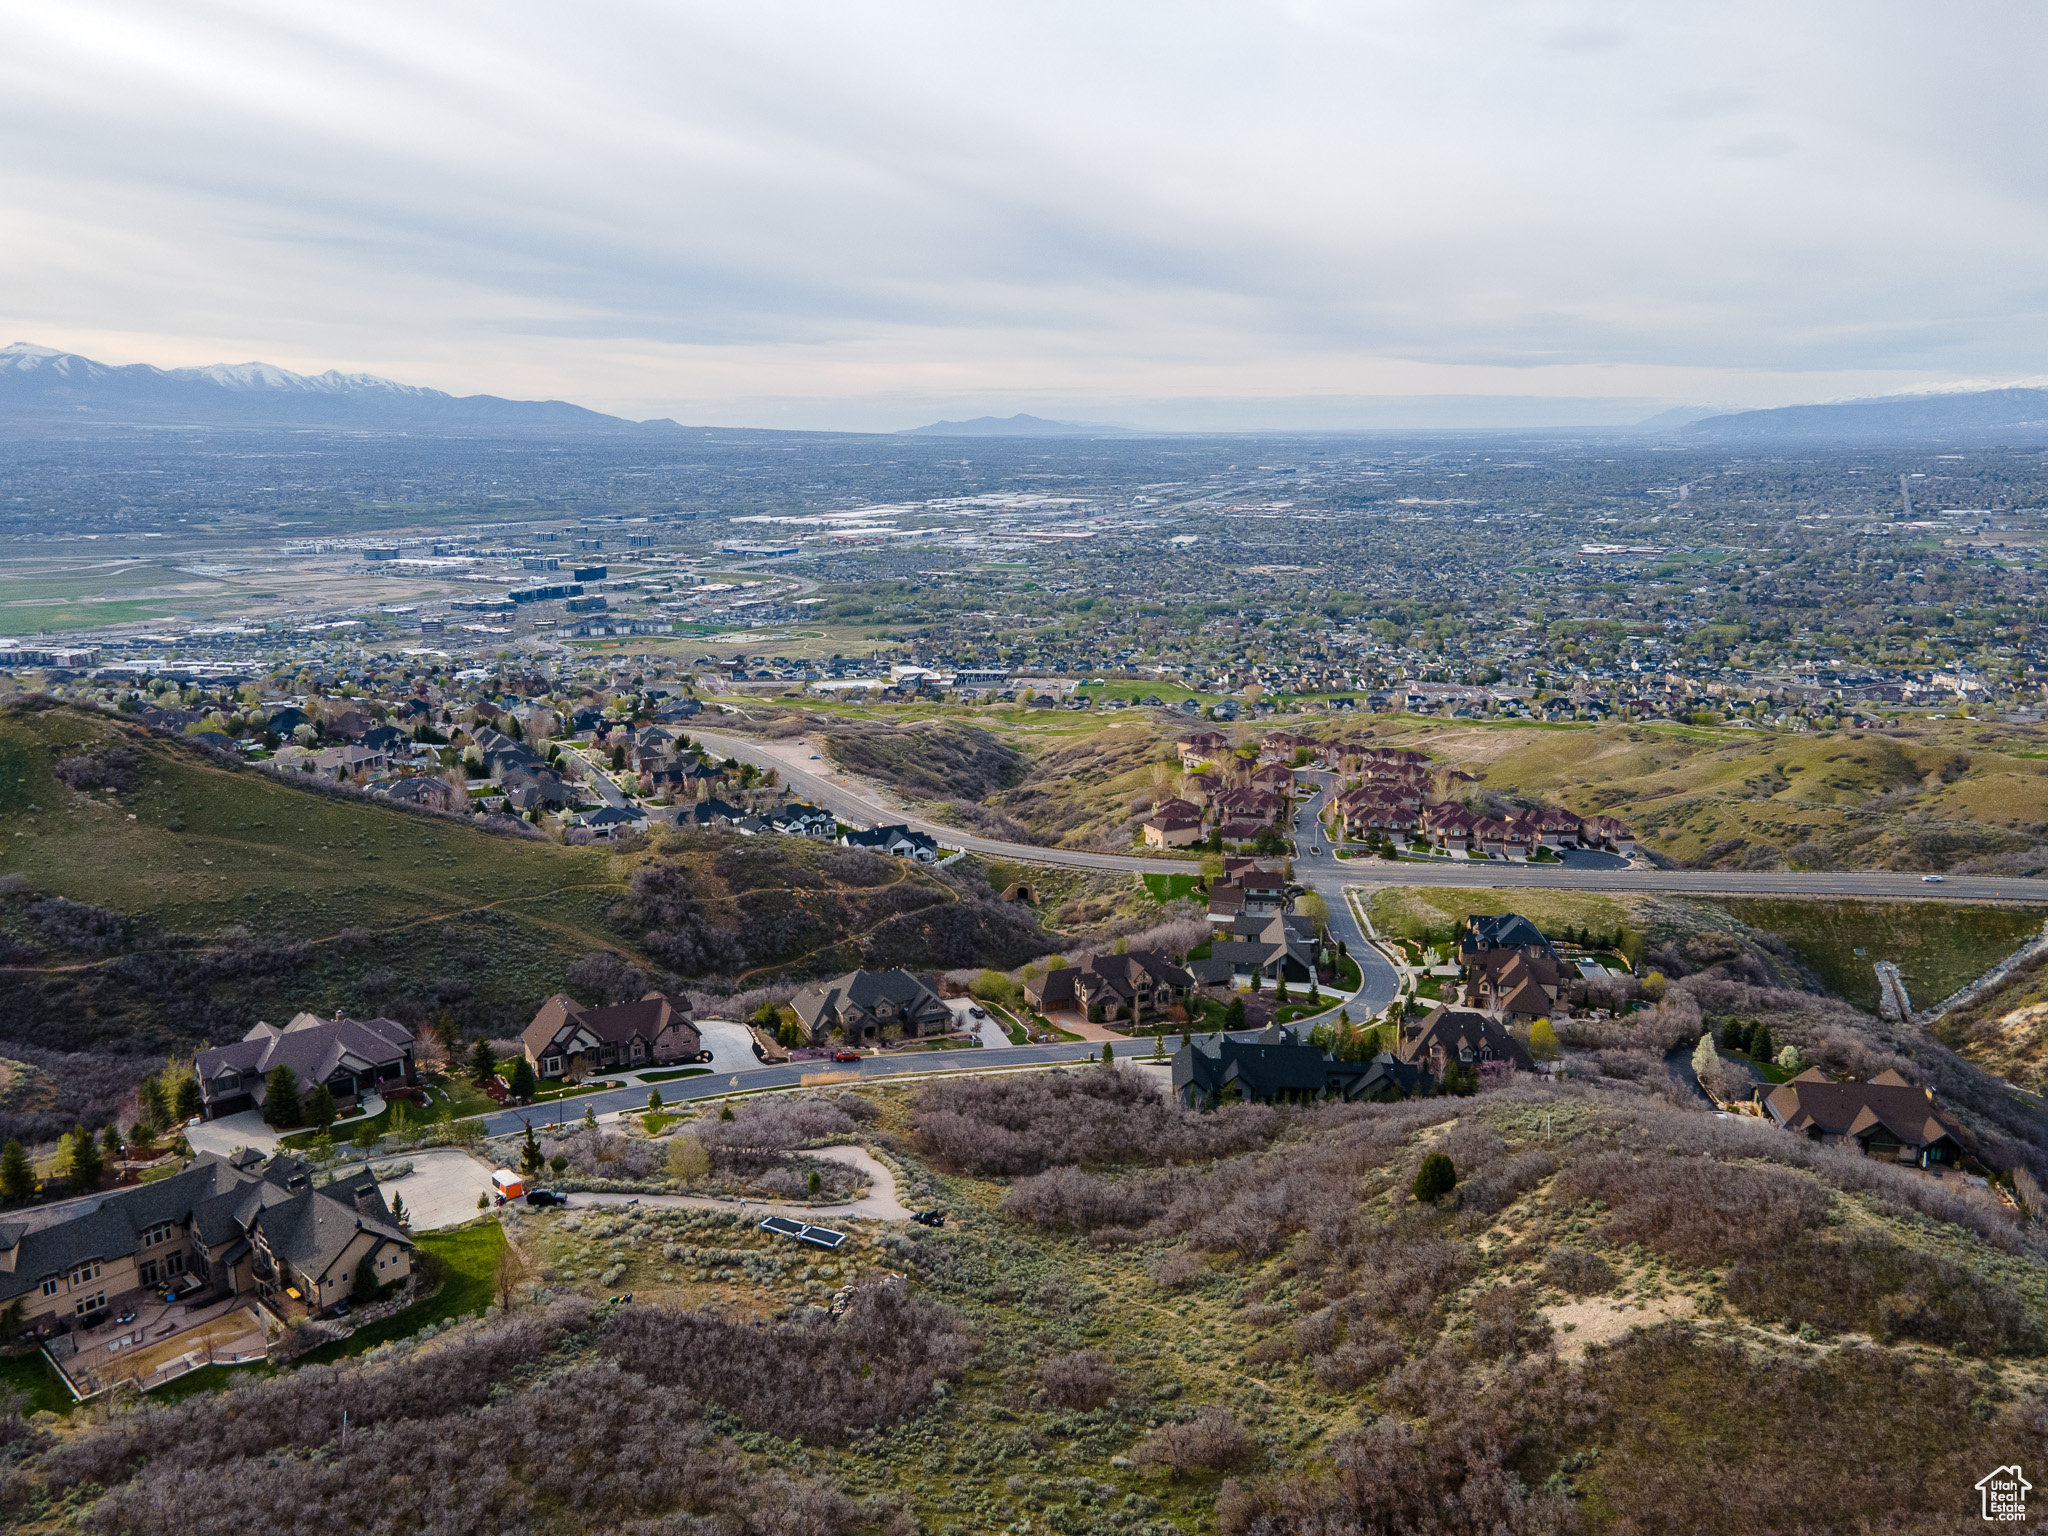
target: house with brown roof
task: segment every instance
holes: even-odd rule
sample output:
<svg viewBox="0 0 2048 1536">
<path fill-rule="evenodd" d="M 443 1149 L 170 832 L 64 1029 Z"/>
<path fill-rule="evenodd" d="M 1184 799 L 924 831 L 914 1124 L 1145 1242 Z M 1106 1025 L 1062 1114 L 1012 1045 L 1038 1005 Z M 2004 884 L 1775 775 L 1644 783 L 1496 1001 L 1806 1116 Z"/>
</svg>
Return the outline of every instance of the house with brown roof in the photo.
<svg viewBox="0 0 2048 1536">
<path fill-rule="evenodd" d="M 1403 1063 L 1421 1068 L 1439 1080 L 1448 1066 L 1455 1064 L 1477 1067 L 1491 1063 L 1503 1063 L 1511 1070 L 1534 1071 L 1534 1062 L 1527 1048 L 1498 1020 L 1482 1013 L 1440 1005 L 1420 1020 L 1403 1024 L 1396 1054 Z"/>
<path fill-rule="evenodd" d="M 1958 1163 L 1966 1151 L 1962 1131 L 1937 1108 L 1932 1088 L 1911 1086 L 1898 1072 L 1889 1070 L 1866 1082 L 1830 1080 L 1819 1068 L 1809 1068 L 1763 1097 L 1763 1108 L 1775 1124 L 1825 1144 L 1852 1144 L 1867 1155 L 1889 1161 L 1921 1165 Z"/>
<path fill-rule="evenodd" d="M 1202 763 L 1213 761 L 1230 749 L 1229 738 L 1215 731 L 1202 730 L 1189 733 L 1177 739 L 1176 745 L 1183 767 L 1191 771 Z"/>
<path fill-rule="evenodd" d="M 605 1070 L 645 1068 L 698 1060 L 703 1052 L 702 1040 L 686 1005 L 659 991 L 651 991 L 637 1001 L 603 1007 L 585 1007 L 563 993 L 547 998 L 522 1036 L 523 1051 L 539 1077 L 577 1080 Z"/>
<path fill-rule="evenodd" d="M 1156 952 L 1134 950 L 1121 954 L 1096 955 L 1078 965 L 1061 967 L 1024 983 L 1027 1001 L 1039 1011 L 1074 1008 L 1093 1021 L 1128 1018 L 1135 1026 L 1184 1001 L 1195 982 L 1193 975 Z"/>
<path fill-rule="evenodd" d="M 1561 980 L 1557 965 L 1536 951 L 1493 949 L 1474 955 L 1468 992 L 1471 1002 L 1502 1017 L 1534 1019 L 1556 1013 Z"/>
<path fill-rule="evenodd" d="M 1219 820 L 1226 823 L 1247 823 L 1263 826 L 1272 825 L 1282 809 L 1281 797 L 1267 790 L 1255 788 L 1227 790 L 1216 799 L 1216 808 Z"/>
</svg>

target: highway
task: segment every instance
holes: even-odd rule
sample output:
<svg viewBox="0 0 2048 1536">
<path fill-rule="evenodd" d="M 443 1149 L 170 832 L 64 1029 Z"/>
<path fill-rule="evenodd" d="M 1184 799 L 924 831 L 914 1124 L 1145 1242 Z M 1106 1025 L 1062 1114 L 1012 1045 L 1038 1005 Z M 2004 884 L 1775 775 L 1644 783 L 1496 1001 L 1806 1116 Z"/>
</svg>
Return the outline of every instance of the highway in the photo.
<svg viewBox="0 0 2048 1536">
<path fill-rule="evenodd" d="M 1310 852 L 1320 834 L 1306 831 L 1295 865 L 1297 881 L 1323 892 L 1336 919 L 1343 883 L 1371 887 L 1394 885 L 1548 889 L 1703 896 L 1775 896 L 1922 899 L 2048 903 L 2048 879 L 1955 874 L 1933 884 L 1914 873 L 1881 871 L 1781 872 L 1664 870 L 1633 864 L 1620 869 L 1584 862 L 1528 864 L 1499 861 L 1339 859 L 1327 844 L 1319 857 Z M 967 851 L 1005 859 L 1069 867 L 1131 872 L 1187 870 L 1188 861 L 1133 853 L 1098 853 L 998 841 L 918 818 L 885 792 L 837 773 L 803 741 L 764 742 L 707 731 L 690 731 L 710 752 L 776 769 L 793 791 L 853 824 L 902 823 Z"/>
</svg>

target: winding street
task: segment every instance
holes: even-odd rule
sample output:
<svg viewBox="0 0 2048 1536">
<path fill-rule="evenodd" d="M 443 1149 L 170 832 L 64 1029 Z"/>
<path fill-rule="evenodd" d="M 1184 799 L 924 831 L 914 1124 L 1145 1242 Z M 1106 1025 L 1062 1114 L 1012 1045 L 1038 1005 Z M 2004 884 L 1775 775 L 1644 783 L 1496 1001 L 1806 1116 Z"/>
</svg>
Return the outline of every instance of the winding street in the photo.
<svg viewBox="0 0 2048 1536">
<path fill-rule="evenodd" d="M 1295 862 L 1297 880 L 1325 894 L 1335 916 L 1339 904 L 1332 892 L 1343 884 L 1373 887 L 1394 885 L 1716 896 L 1786 896 L 2048 903 L 2048 879 L 1958 874 L 1930 882 L 1917 873 L 1885 871 L 1791 872 L 1665 870 L 1638 866 L 1610 867 L 1612 860 L 1530 864 L 1495 861 L 1339 859 L 1327 844 L 1319 857 L 1304 847 Z M 852 824 L 904 823 L 953 847 L 1008 860 L 1078 868 L 1134 872 L 1187 870 L 1188 860 L 1135 853 L 1101 853 L 998 841 L 922 819 L 881 789 L 837 772 L 804 741 L 762 742 L 711 731 L 691 731 L 711 752 L 775 769 L 795 792 Z"/>
</svg>

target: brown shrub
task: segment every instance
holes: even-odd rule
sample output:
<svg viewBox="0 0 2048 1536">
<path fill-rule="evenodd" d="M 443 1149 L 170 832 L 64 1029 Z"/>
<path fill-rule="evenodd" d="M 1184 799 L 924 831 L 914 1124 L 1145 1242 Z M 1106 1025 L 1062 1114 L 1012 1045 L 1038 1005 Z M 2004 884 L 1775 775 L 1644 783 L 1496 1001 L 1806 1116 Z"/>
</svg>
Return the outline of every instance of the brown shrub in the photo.
<svg viewBox="0 0 2048 1536">
<path fill-rule="evenodd" d="M 1115 1369 L 1109 1358 L 1100 1351 L 1090 1349 L 1048 1360 L 1040 1369 L 1040 1381 L 1048 1397 L 1056 1406 L 1067 1409 L 1090 1410 L 1100 1407 L 1115 1393 Z"/>
<path fill-rule="evenodd" d="M 1133 1452 L 1133 1460 L 1142 1466 L 1163 1466 L 1176 1478 L 1185 1472 L 1198 1469 L 1214 1471 L 1236 1470 L 1251 1464 L 1258 1455 L 1257 1443 L 1226 1408 L 1204 1406 L 1192 1420 L 1161 1425 L 1142 1439 Z"/>
<path fill-rule="evenodd" d="M 1606 1259 L 1587 1250 L 1567 1247 L 1552 1247 L 1545 1256 L 1544 1263 L 1546 1278 L 1563 1290 L 1575 1295 L 1601 1294 L 1612 1288 L 1616 1274 Z"/>
<path fill-rule="evenodd" d="M 1567 1167 L 1556 1187 L 1565 1200 L 1595 1199 L 1606 1203 L 1612 1214 L 1601 1230 L 1603 1239 L 1620 1245 L 1641 1242 L 1690 1267 L 1702 1268 L 1782 1248 L 1824 1219 L 1828 1206 L 1828 1194 L 1812 1180 L 1786 1170 L 1737 1166 L 1697 1157 L 1635 1157 L 1622 1153 L 1603 1153 Z"/>
</svg>

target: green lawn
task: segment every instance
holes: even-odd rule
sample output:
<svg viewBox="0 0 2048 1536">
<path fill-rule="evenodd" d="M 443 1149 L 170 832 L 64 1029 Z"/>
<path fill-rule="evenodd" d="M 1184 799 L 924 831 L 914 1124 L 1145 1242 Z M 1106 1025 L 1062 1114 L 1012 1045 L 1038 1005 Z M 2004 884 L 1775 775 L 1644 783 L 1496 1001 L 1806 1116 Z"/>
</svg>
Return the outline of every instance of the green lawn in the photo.
<svg viewBox="0 0 2048 1536">
<path fill-rule="evenodd" d="M 487 1218 L 452 1231 L 422 1234 L 416 1238 L 418 1252 L 439 1256 L 447 1265 L 445 1280 L 437 1294 L 386 1320 L 360 1328 L 349 1337 L 301 1356 L 299 1364 L 324 1363 L 365 1352 L 381 1344 L 413 1334 L 428 1323 L 441 1323 L 458 1317 L 475 1316 L 494 1301 L 493 1282 L 499 1257 L 508 1245 L 498 1220 Z"/>
<path fill-rule="evenodd" d="M 1147 872 L 1142 875 L 1143 886 L 1154 899 L 1163 903 L 1182 899 L 1190 896 L 1201 877 L 1196 874 L 1158 873 Z"/>
<path fill-rule="evenodd" d="M 20 1392 L 28 1398 L 25 1411 L 30 1413 L 47 1410 L 67 1415 L 75 1405 L 69 1390 L 38 1350 L 29 1356 L 0 1356 L 0 1391 Z"/>
<path fill-rule="evenodd" d="M 2027 908 L 1916 901 L 1886 902 L 1733 898 L 1717 903 L 1742 922 L 1779 934 L 1833 992 L 1872 1012 L 1879 1001 L 1873 963 L 1887 959 L 1898 965 L 1915 1008 L 1930 1006 L 1987 970 L 2041 931 L 2041 913 Z"/>
</svg>

